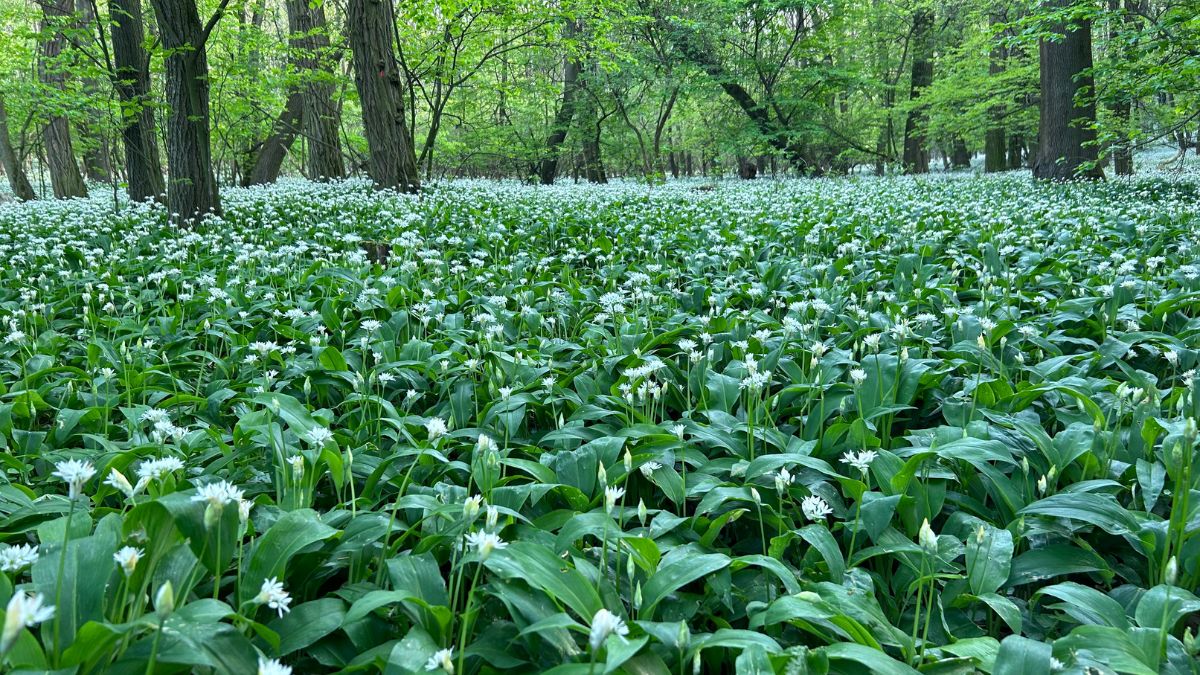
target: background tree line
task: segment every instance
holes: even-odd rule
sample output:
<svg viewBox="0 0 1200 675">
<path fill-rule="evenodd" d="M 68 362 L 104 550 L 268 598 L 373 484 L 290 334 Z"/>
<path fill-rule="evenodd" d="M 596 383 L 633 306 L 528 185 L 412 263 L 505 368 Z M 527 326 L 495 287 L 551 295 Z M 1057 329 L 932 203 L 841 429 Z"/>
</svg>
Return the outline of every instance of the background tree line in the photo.
<svg viewBox="0 0 1200 675">
<path fill-rule="evenodd" d="M 0 0 L 0 163 L 16 198 L 81 196 L 100 185 L 137 199 L 161 199 L 182 219 L 220 211 L 219 184 L 264 184 L 288 174 L 319 180 L 366 174 L 382 188 L 416 191 L 423 181 L 446 176 L 510 177 L 549 183 L 563 176 L 600 183 L 616 175 L 658 180 L 669 176 L 925 172 L 934 167 L 967 167 L 979 154 L 987 172 L 1028 167 L 1043 179 L 1132 173 L 1135 149 L 1159 141 L 1173 142 L 1181 159 L 1200 134 L 1200 0 L 373 0 L 47 0 Z"/>
</svg>

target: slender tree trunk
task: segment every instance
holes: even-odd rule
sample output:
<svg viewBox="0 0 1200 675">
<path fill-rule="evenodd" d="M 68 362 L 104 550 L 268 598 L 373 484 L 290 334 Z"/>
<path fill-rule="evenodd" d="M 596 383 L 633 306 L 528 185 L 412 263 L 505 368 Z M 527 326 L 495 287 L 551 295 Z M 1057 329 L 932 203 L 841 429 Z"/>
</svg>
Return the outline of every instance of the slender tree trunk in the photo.
<svg viewBox="0 0 1200 675">
<path fill-rule="evenodd" d="M 554 119 L 546 144 L 545 155 L 537 165 L 538 181 L 544 185 L 553 185 L 558 169 L 560 147 L 565 140 L 575 114 L 576 100 L 578 94 L 581 65 L 577 58 L 569 54 L 564 61 L 562 98 Z M 568 20 L 563 36 L 568 41 L 579 33 L 580 27 L 575 21 Z"/>
<path fill-rule="evenodd" d="M 347 30 L 354 63 L 356 87 L 360 98 L 364 128 L 369 150 L 368 171 L 377 188 L 419 192 L 420 182 L 412 141 L 405 117 L 403 88 L 393 47 L 394 11 L 390 0 L 349 0 L 347 12 Z"/>
<path fill-rule="evenodd" d="M 93 105 L 89 105 L 87 119 L 79 124 L 80 133 L 85 142 L 82 152 L 83 166 L 88 179 L 94 182 L 109 183 L 113 180 L 114 167 L 112 165 L 112 157 L 108 134 L 101 123 L 105 111 Z M 96 16 L 91 0 L 76 0 L 75 5 L 79 26 L 96 26 Z M 97 99 L 105 95 L 101 92 L 101 81 L 94 77 L 88 76 L 83 79 L 83 89 L 90 98 Z M 98 40 L 107 40 L 107 36 L 102 32 L 97 32 L 94 37 Z M 107 44 L 103 44 L 100 51 L 107 55 Z"/>
<path fill-rule="evenodd" d="M 336 78 L 334 71 L 338 56 L 331 50 L 324 5 L 306 0 L 288 0 L 286 4 L 293 48 L 298 52 L 296 63 L 304 78 L 303 90 L 304 98 L 302 131 L 307 141 L 306 169 L 309 177 L 315 180 L 343 178 L 346 174 L 340 141 L 340 109 L 334 96 Z"/>
<path fill-rule="evenodd" d="M 985 172 L 999 172 L 1006 169 L 1006 152 L 1005 131 L 1003 119 L 1006 111 L 1004 106 L 998 105 L 988 109 L 989 124 L 985 134 Z M 1005 70 L 1006 49 L 998 36 L 993 36 L 994 43 L 989 56 L 988 74 L 990 78 L 998 78 Z M 994 27 L 1003 21 L 1004 17 L 998 13 L 992 13 L 989 18 L 990 25 Z"/>
<path fill-rule="evenodd" d="M 1132 115 L 1132 100 L 1127 91 L 1118 89 L 1115 93 L 1115 99 L 1109 101 L 1109 108 L 1116 122 L 1117 137 L 1111 149 L 1115 173 L 1119 175 L 1134 175 L 1134 165 L 1132 141 L 1133 132 L 1130 127 Z M 1135 13 L 1138 9 L 1136 0 L 1125 0 L 1122 21 L 1115 26 L 1114 34 L 1109 37 L 1119 46 L 1121 58 L 1130 59 L 1134 56 L 1121 38 L 1121 30 L 1135 31 Z M 1110 10 L 1115 11 L 1121 10 L 1121 0 L 1110 0 L 1109 5 Z"/>
<path fill-rule="evenodd" d="M 288 152 L 303 124 L 304 96 L 303 91 L 295 90 L 288 96 L 283 111 L 273 124 L 271 134 L 254 150 L 254 164 L 244 172 L 242 178 L 242 186 L 247 186 L 272 183 L 278 178 L 284 160 Z"/>
<path fill-rule="evenodd" d="M 154 111 L 150 95 L 150 80 L 148 56 L 144 47 L 143 15 L 140 0 L 110 0 L 111 30 L 115 76 L 115 85 L 121 105 L 122 117 L 122 137 L 129 196 L 133 201 L 162 200 L 166 192 L 159 155 Z"/>
<path fill-rule="evenodd" d="M 165 50 L 166 99 L 169 110 L 167 125 L 168 207 L 173 216 L 193 223 L 206 213 L 221 214 L 220 196 L 212 167 L 209 116 L 209 75 L 206 51 L 208 28 L 200 22 L 195 0 L 152 0 L 157 16 L 163 46 Z M 210 20 L 208 26 L 215 26 L 227 3 L 223 1 L 217 12 Z"/>
<path fill-rule="evenodd" d="M 25 201 L 36 199 L 36 195 L 30 183 L 22 165 L 12 145 L 8 125 L 7 113 L 2 94 L 0 94 L 0 164 L 3 168 L 13 193 L 18 200 Z"/>
<path fill-rule="evenodd" d="M 597 94 L 585 81 L 582 87 L 582 102 L 578 114 L 580 118 L 579 128 L 581 140 L 581 153 L 585 178 L 590 182 L 600 184 L 607 183 L 607 177 L 603 163 L 601 145 L 602 120 L 599 114 Z M 598 76 L 598 64 L 594 61 L 589 64 L 585 80 L 590 80 Z"/>
<path fill-rule="evenodd" d="M 43 141 L 54 194 L 57 198 L 87 197 L 87 189 L 76 160 L 71 138 L 69 121 L 66 116 L 53 110 L 43 131 Z M 72 14 L 74 7 L 73 0 L 46 0 L 42 5 L 44 31 L 53 33 L 41 46 L 41 57 L 39 61 L 39 73 L 42 83 L 50 88 L 61 91 L 64 87 L 65 77 L 62 65 L 58 61 L 67 40 L 61 30 L 63 22 Z"/>
<path fill-rule="evenodd" d="M 1053 32 L 1064 35 L 1063 39 L 1055 41 L 1044 39 L 1039 44 L 1041 98 L 1039 128 L 1039 147 L 1033 175 L 1039 179 L 1062 180 L 1077 178 L 1103 178 L 1103 173 L 1097 162 L 1096 133 L 1094 126 L 1096 118 L 1094 83 L 1091 71 L 1093 65 L 1090 21 L 1078 18 L 1070 26 L 1062 23 L 1050 27 Z M 1072 0 L 1047 0 L 1048 8 L 1063 9 L 1073 6 Z"/>
<path fill-rule="evenodd" d="M 934 18 L 932 10 L 920 9 L 913 15 L 912 51 L 913 57 L 911 73 L 910 102 L 917 106 L 908 112 L 905 125 L 904 138 L 903 165 L 906 173 L 919 174 L 928 172 L 930 157 L 924 130 L 926 115 L 919 102 L 922 91 L 932 84 L 933 75 L 932 44 Z"/>
</svg>

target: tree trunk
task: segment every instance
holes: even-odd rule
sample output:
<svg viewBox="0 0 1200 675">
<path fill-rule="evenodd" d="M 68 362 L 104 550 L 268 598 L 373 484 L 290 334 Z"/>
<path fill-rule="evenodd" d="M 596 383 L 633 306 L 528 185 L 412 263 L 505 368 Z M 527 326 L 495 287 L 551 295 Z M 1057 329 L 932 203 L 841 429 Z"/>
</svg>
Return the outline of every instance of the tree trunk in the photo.
<svg viewBox="0 0 1200 675">
<path fill-rule="evenodd" d="M 600 184 L 607 183 L 607 177 L 603 164 L 601 145 L 602 120 L 599 113 L 597 95 L 595 91 L 585 82 L 581 85 L 582 101 L 578 114 L 580 118 L 579 130 L 581 139 L 581 153 L 583 165 L 583 174 L 588 182 Z M 586 81 L 598 76 L 598 63 L 593 61 L 588 65 Z"/>
<path fill-rule="evenodd" d="M 557 173 L 560 147 L 565 140 L 575 114 L 576 100 L 578 94 L 581 65 L 576 56 L 568 55 L 564 61 L 562 98 L 554 119 L 546 144 L 545 156 L 538 162 L 537 171 L 539 182 L 543 185 L 553 184 Z M 580 32 L 580 26 L 574 21 L 568 20 L 563 38 L 568 41 Z"/>
<path fill-rule="evenodd" d="M 1038 156 L 1033 173 L 1038 179 L 1065 180 L 1076 178 L 1103 178 L 1103 173 L 1097 162 L 1096 133 L 1094 126 L 1096 121 L 1090 20 L 1078 19 L 1071 25 L 1060 23 L 1051 27 L 1052 32 L 1064 35 L 1063 39 L 1055 41 L 1042 39 L 1039 46 L 1041 103 L 1040 107 Z M 1046 6 L 1052 9 L 1064 9 L 1072 6 L 1072 0 L 1048 0 Z"/>
<path fill-rule="evenodd" d="M 168 206 L 170 213 L 186 222 L 196 221 L 206 213 L 221 214 L 220 196 L 212 168 L 209 117 L 209 85 L 206 44 L 209 32 L 200 21 L 195 0 L 152 0 L 158 19 L 165 56 L 166 100 L 169 109 L 166 140 L 168 165 Z M 211 27 L 224 10 L 224 2 L 209 23 Z"/>
<path fill-rule="evenodd" d="M 1134 175 L 1134 164 L 1132 147 L 1133 135 L 1130 125 L 1132 114 L 1132 100 L 1127 90 L 1119 88 L 1112 94 L 1115 98 L 1109 100 L 1109 108 L 1115 120 L 1117 138 L 1114 142 L 1111 149 L 1115 173 L 1119 175 Z M 1121 31 L 1136 31 L 1135 13 L 1138 9 L 1134 0 L 1125 0 L 1122 15 L 1122 21 L 1114 25 L 1114 34 L 1110 35 L 1110 40 L 1118 45 L 1119 53 L 1122 59 L 1132 60 L 1135 56 L 1122 38 Z M 1109 11 L 1122 11 L 1121 0 L 1109 0 Z"/>
<path fill-rule="evenodd" d="M 315 180 L 343 178 L 346 174 L 340 142 L 340 110 L 334 97 L 336 76 L 333 71 L 338 59 L 331 50 L 324 5 L 306 0 L 287 0 L 287 10 L 292 47 L 297 51 L 296 64 L 303 78 L 303 134 L 307 141 L 306 167 L 308 176 Z"/>
<path fill-rule="evenodd" d="M 910 103 L 915 105 L 907 114 L 904 133 L 903 165 L 906 173 L 915 174 L 928 173 L 930 156 L 926 143 L 925 130 L 925 112 L 920 106 L 919 99 L 923 90 L 932 84 L 933 75 L 932 44 L 934 18 L 932 10 L 922 9 L 916 12 L 913 17 L 912 49 L 913 59 L 911 72 Z"/>
<path fill-rule="evenodd" d="M 404 112 L 404 93 L 393 48 L 394 11 L 391 0 L 349 0 L 347 12 L 347 30 L 354 63 L 356 87 L 360 98 L 364 128 L 369 150 L 368 172 L 378 189 L 396 189 L 413 193 L 419 191 L 420 183 L 414 151 Z"/>
<path fill-rule="evenodd" d="M 134 201 L 161 200 L 166 196 L 158 148 L 154 111 L 151 105 L 149 62 L 144 46 L 143 16 L 140 0 L 110 0 L 111 33 L 115 74 L 114 83 L 121 104 L 123 145 L 129 197 Z"/>
<path fill-rule="evenodd" d="M 0 94 L 0 164 L 3 168 L 13 193 L 18 200 L 25 201 L 36 199 L 36 195 L 30 183 L 22 165 L 12 145 L 8 125 L 8 118 L 2 94 Z"/>
<path fill-rule="evenodd" d="M 1005 170 L 1007 164 L 1006 159 L 1006 150 L 1005 131 L 1003 119 L 1006 112 L 1004 106 L 996 105 L 988 109 L 989 124 L 985 134 L 985 172 L 991 173 Z M 998 36 L 993 36 L 994 43 L 989 56 L 988 74 L 990 78 L 996 78 L 1003 73 L 1005 69 L 1006 49 Z M 992 13 L 989 18 L 990 25 L 995 26 L 1003 21 L 1004 17 L 997 13 Z"/>
<path fill-rule="evenodd" d="M 66 116 L 55 110 L 51 112 L 49 119 L 43 130 L 43 139 L 53 191 L 57 198 L 87 197 L 87 189 L 77 163 L 72 145 L 69 122 Z M 47 0 L 42 4 L 44 32 L 54 31 L 48 40 L 42 43 L 39 64 L 40 79 L 47 87 L 61 91 L 64 87 L 65 77 L 62 64 L 57 63 L 66 41 L 65 35 L 61 31 L 63 22 L 72 14 L 74 7 L 73 0 Z"/>
<path fill-rule="evenodd" d="M 303 125 L 304 95 L 302 91 L 296 90 L 291 93 L 279 118 L 274 122 L 270 136 L 261 143 L 256 152 L 253 166 L 243 173 L 241 185 L 246 186 L 273 183 L 278 177 L 284 160 L 299 131 Z"/>
<path fill-rule="evenodd" d="M 952 142 L 952 148 L 950 158 L 951 168 L 963 169 L 970 168 L 972 154 L 969 150 L 964 139 L 960 137 L 955 137 Z"/>
<path fill-rule="evenodd" d="M 101 122 L 105 113 L 103 109 L 89 103 L 87 110 L 87 117 L 78 125 L 83 142 L 82 157 L 84 170 L 88 179 L 94 182 L 109 183 L 113 180 L 114 170 L 108 132 Z M 91 0 L 75 0 L 75 7 L 79 26 L 93 27 L 98 25 L 95 11 Z M 88 74 L 82 79 L 83 89 L 91 101 L 101 98 L 105 95 L 101 90 L 101 80 Z M 100 53 L 107 55 L 107 36 L 101 31 L 97 31 L 94 36 L 96 40 L 106 42 L 100 45 Z"/>
</svg>

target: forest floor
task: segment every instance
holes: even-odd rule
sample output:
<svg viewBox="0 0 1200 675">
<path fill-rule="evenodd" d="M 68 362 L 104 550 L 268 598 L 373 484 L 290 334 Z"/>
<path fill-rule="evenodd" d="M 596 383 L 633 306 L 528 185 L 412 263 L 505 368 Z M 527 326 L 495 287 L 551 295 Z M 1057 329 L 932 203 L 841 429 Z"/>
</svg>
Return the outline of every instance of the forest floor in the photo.
<svg viewBox="0 0 1200 675">
<path fill-rule="evenodd" d="M 1200 175 L 1186 170 L 1092 184 L 1038 184 L 1021 175 L 534 187 L 513 183 L 454 181 L 431 185 L 420 197 L 375 193 L 361 180 L 326 185 L 295 181 L 224 193 L 224 216 L 184 231 L 168 225 L 162 208 L 92 199 L 0 205 L 0 440 L 0 571 L 0 603 L 9 606 L 0 653 L 11 667 L 121 673 L 212 668 L 213 672 L 320 672 L 629 672 L 943 673 L 1194 672 L 1200 583 L 1200 502 L 1196 466 L 1200 339 Z"/>
</svg>

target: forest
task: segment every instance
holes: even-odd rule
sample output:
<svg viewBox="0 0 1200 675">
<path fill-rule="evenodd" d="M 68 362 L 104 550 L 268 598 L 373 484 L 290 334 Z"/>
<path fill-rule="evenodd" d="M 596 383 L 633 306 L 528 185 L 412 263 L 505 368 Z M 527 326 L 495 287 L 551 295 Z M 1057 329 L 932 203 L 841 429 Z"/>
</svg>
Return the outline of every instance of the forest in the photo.
<svg viewBox="0 0 1200 675">
<path fill-rule="evenodd" d="M 0 0 L 0 609 L 0 674 L 151 675 L 519 675 L 1200 675 L 1200 0 Z"/>
<path fill-rule="evenodd" d="M 380 187 L 416 190 L 422 182 L 450 177 L 512 178 L 550 184 L 560 177 L 601 183 L 616 177 L 655 181 L 683 176 L 909 174 L 974 167 L 990 172 L 1028 168 L 1042 178 L 1132 174 L 1135 151 L 1161 142 L 1175 146 L 1180 161 L 1200 136 L 1200 7 L 1195 2 L 1030 0 L 707 0 L 701 3 L 666 0 L 398 0 L 394 3 L 153 0 L 4 1 L 0 6 L 5 29 L 0 64 L 0 154 L 14 196 L 83 196 L 105 184 L 138 200 L 168 195 L 170 210 L 185 217 L 220 209 L 219 185 L 258 185 L 289 175 L 319 180 L 368 175 Z"/>
</svg>

